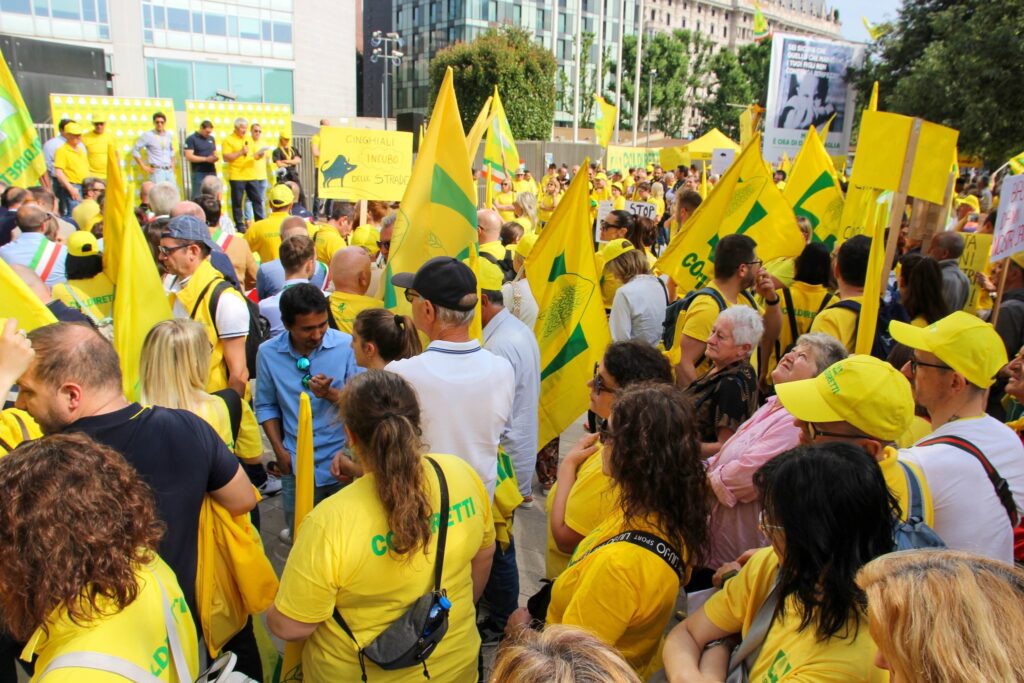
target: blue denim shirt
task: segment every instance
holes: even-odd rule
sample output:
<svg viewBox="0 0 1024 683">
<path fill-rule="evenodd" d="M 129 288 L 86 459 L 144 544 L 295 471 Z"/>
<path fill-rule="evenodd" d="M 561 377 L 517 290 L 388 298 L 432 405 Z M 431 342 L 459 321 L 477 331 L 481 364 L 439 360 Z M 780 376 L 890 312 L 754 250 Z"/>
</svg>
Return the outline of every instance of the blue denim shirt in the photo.
<svg viewBox="0 0 1024 683">
<path fill-rule="evenodd" d="M 255 400 L 255 416 L 261 424 L 270 419 L 278 418 L 282 420 L 283 446 L 291 454 L 294 468 L 298 424 L 299 392 L 309 395 L 312 411 L 315 471 L 315 486 L 322 486 L 336 482 L 329 469 L 334 456 L 346 443 L 344 427 L 333 404 L 326 400 L 318 398 L 302 386 L 301 378 L 308 372 L 297 369 L 296 363 L 303 356 L 292 348 L 289 333 L 283 333 L 260 345 L 257 360 L 257 376 Z M 308 355 L 310 361 L 309 374 L 321 373 L 334 378 L 331 387 L 341 389 L 350 378 L 364 370 L 356 365 L 351 345 L 351 335 L 328 328 L 319 348 Z"/>
</svg>

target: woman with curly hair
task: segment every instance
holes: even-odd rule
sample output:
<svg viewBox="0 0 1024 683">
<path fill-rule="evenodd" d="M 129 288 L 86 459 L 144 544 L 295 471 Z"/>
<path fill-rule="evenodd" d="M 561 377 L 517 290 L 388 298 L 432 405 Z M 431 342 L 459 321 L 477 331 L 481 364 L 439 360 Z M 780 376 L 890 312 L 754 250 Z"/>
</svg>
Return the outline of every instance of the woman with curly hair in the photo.
<svg viewBox="0 0 1024 683">
<path fill-rule="evenodd" d="M 541 632 L 523 628 L 514 639 L 506 640 L 499 649 L 489 681 L 493 683 L 536 683 L 540 681 L 547 683 L 641 683 L 640 679 L 620 655 L 585 629 L 568 626 L 552 626 Z"/>
<path fill-rule="evenodd" d="M 868 562 L 893 550 L 893 520 L 900 514 L 897 501 L 890 492 L 878 463 L 862 447 L 836 441 L 792 449 L 767 462 L 753 477 L 763 508 L 760 527 L 772 545 L 753 554 L 734 577 L 727 578 L 722 589 L 671 631 L 665 643 L 664 656 L 668 681 L 694 683 L 725 680 L 729 672 L 730 649 L 738 635 L 747 639 L 763 605 L 771 617 L 758 647 L 733 669 L 743 668 L 751 681 L 786 680 L 880 683 L 889 679 L 874 663 L 875 646 L 867 627 L 867 598 L 855 581 L 858 571 Z M 978 680 L 988 680 L 981 671 Z"/>
<path fill-rule="evenodd" d="M 702 463 L 692 407 L 682 390 L 671 384 L 640 383 L 623 391 L 615 401 L 614 408 L 602 434 L 602 465 L 604 473 L 615 481 L 619 501 L 612 513 L 579 544 L 568 566 L 552 587 L 546 623 L 581 626 L 618 650 L 644 681 L 660 666 L 662 635 L 671 615 L 681 585 L 685 583 L 692 560 L 704 553 L 708 542 L 706 522 L 711 494 Z"/>
<path fill-rule="evenodd" d="M 12 488 L 0 500 L 0 551 L 5 559 L 0 576 L 0 621 L 13 639 L 28 643 L 21 656 L 29 661 L 36 656 L 34 681 L 123 680 L 112 673 L 101 678 L 95 670 L 62 656 L 96 652 L 168 681 L 191 680 L 198 670 L 198 646 L 195 625 L 173 572 L 155 552 L 163 531 L 149 487 L 118 453 L 81 434 L 52 435 L 23 444 L 0 460 L 0 479 Z M 188 671 L 179 671 L 167 650 L 168 634 L 164 605 L 169 605 Z"/>
<path fill-rule="evenodd" d="M 285 641 L 306 640 L 302 656 L 303 676 L 309 681 L 420 681 L 428 669 L 430 678 L 440 681 L 476 681 L 480 641 L 474 605 L 487 582 L 495 543 L 490 497 L 478 475 L 464 460 L 453 455 L 424 455 L 420 408 L 414 388 L 398 374 L 371 369 L 347 382 L 338 407 L 362 473 L 356 481 L 316 506 L 304 520 L 285 567 L 276 601 L 267 614 L 269 630 Z M 441 493 L 437 474 L 430 459 L 443 471 L 450 504 L 441 586 L 451 604 L 448 630 L 423 667 L 386 671 L 357 654 L 433 587 Z M 346 635 L 337 621 L 340 615 L 353 635 Z"/>
</svg>

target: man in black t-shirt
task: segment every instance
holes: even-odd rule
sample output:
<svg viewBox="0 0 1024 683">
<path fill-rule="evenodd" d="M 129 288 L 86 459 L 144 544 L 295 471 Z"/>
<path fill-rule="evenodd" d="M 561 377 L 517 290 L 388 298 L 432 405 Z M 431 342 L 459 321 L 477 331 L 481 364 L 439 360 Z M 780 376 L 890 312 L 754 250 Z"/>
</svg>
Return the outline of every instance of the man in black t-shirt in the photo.
<svg viewBox="0 0 1024 683">
<path fill-rule="evenodd" d="M 220 159 L 216 151 L 216 144 L 212 135 L 213 125 L 211 121 L 204 120 L 197 131 L 186 138 L 184 148 L 185 157 L 191 163 L 191 195 L 195 198 L 199 193 L 201 183 L 205 177 L 216 174 L 215 164 Z"/>
<path fill-rule="evenodd" d="M 204 421 L 188 411 L 144 406 L 128 401 L 122 393 L 122 378 L 117 356 L 111 343 L 90 327 L 78 324 L 58 323 L 38 328 L 29 334 L 36 355 L 31 365 L 18 382 L 20 388 L 16 406 L 29 412 L 45 433 L 80 432 L 120 452 L 152 488 L 160 519 L 167 528 L 158 553 L 174 571 L 198 626 L 199 622 L 195 589 L 200 508 L 207 493 L 234 515 L 248 513 L 258 502 L 246 475 L 217 433 Z"/>
</svg>

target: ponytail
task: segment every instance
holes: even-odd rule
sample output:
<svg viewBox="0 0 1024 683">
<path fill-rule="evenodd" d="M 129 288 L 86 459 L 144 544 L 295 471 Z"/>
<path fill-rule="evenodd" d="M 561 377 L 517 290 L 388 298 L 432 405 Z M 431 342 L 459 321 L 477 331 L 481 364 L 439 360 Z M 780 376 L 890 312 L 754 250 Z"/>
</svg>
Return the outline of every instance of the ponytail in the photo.
<svg viewBox="0 0 1024 683">
<path fill-rule="evenodd" d="M 372 342 L 376 347 L 380 356 L 385 362 L 412 357 L 422 352 L 422 345 L 417 331 L 411 317 L 395 314 L 382 308 L 362 310 L 357 316 L 353 325 L 354 332 L 365 342 Z"/>
</svg>

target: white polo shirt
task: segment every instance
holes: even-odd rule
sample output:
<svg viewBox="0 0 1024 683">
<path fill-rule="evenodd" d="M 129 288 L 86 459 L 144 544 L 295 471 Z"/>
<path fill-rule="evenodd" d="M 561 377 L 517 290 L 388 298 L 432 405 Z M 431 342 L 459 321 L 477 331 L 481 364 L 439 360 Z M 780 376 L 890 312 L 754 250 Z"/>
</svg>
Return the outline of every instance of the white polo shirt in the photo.
<svg viewBox="0 0 1024 683">
<path fill-rule="evenodd" d="M 899 458 L 917 465 L 923 472 L 931 492 L 934 506 L 934 529 L 950 548 L 974 552 L 999 561 L 1013 564 L 1013 532 L 1008 515 L 983 467 L 976 458 L 957 447 L 939 444 L 900 450 Z M 992 465 L 1009 484 L 1019 511 L 1024 507 L 1024 448 L 1018 435 L 1005 425 L 989 415 L 981 417 L 962 419 L 945 424 L 926 437 L 922 441 L 942 436 L 957 436 L 974 444 L 988 459 Z"/>
<path fill-rule="evenodd" d="M 515 379 L 511 363 L 482 348 L 477 340 L 465 342 L 432 341 L 419 356 L 390 362 L 385 369 L 400 375 L 412 384 L 419 398 L 423 436 L 428 452 L 456 455 L 469 463 L 479 475 L 492 498 L 497 478 L 497 456 L 500 438 L 509 423 L 515 392 Z"/>
</svg>

